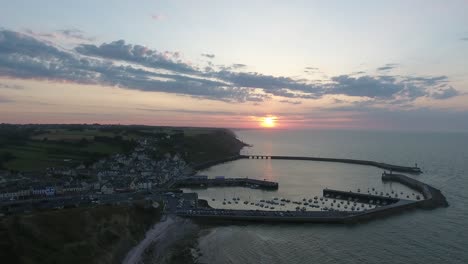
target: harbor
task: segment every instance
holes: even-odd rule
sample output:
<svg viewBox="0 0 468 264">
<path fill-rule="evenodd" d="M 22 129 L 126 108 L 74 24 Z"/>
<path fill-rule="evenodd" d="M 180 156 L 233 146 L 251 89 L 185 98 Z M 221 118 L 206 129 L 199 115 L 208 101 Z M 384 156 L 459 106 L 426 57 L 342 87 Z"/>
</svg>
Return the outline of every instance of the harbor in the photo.
<svg viewBox="0 0 468 264">
<path fill-rule="evenodd" d="M 373 187 L 364 191 L 359 189 L 353 192 L 324 188 L 322 195 L 298 200 L 293 200 L 276 197 L 269 199 L 241 201 L 238 197 L 223 199 L 223 205 L 228 205 L 232 208 L 238 207 L 238 209 L 214 208 L 192 208 L 176 211 L 176 215 L 193 219 L 197 221 L 220 222 L 254 222 L 273 223 L 284 222 L 321 223 L 352 223 L 371 220 L 377 218 L 404 212 L 408 209 L 445 207 L 449 205 L 440 191 L 426 184 L 404 175 L 398 174 L 392 174 L 384 172 L 381 177 L 384 182 L 393 181 L 407 185 L 415 191 L 411 193 L 396 192 L 386 193 L 376 191 Z"/>
</svg>

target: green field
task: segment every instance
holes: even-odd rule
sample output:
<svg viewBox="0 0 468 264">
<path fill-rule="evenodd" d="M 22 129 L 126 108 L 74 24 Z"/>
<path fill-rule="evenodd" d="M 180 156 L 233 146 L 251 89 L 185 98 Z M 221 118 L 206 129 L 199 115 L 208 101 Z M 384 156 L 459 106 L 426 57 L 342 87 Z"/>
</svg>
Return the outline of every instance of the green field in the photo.
<svg viewBox="0 0 468 264">
<path fill-rule="evenodd" d="M 10 152 L 15 158 L 4 163 L 3 166 L 7 169 L 21 171 L 27 171 L 42 170 L 48 167 L 73 166 L 78 165 L 89 160 L 94 157 L 107 155 L 122 152 L 122 148 L 118 145 L 113 145 L 108 143 L 92 142 L 84 146 L 60 143 L 49 141 L 44 142 L 32 140 L 20 145 L 9 145 L 0 147 L 0 152 Z"/>
<path fill-rule="evenodd" d="M 121 136 L 126 130 L 118 129 L 112 129 L 102 130 L 98 128 L 80 125 L 56 125 L 52 126 L 42 125 L 33 125 L 23 126 L 0 124 L 0 167 L 4 169 L 19 171 L 41 171 L 49 167 L 73 167 L 83 163 L 90 164 L 96 161 L 100 158 L 113 154 L 126 152 L 133 148 L 135 143 L 128 137 Z"/>
</svg>

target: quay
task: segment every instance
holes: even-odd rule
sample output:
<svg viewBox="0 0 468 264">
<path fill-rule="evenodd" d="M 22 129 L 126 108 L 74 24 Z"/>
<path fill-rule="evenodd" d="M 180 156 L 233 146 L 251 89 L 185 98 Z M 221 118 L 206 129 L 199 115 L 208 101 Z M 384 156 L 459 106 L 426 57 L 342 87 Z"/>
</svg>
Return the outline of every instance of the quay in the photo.
<svg viewBox="0 0 468 264">
<path fill-rule="evenodd" d="M 196 221 L 222 222 L 227 221 L 236 221 L 259 222 L 266 223 L 270 222 L 307 223 L 343 223 L 347 221 L 350 216 L 354 215 L 354 213 L 341 211 L 272 211 L 250 210 L 239 210 L 217 209 L 196 209 L 192 210 L 181 210 L 176 213 L 178 216 L 183 217 L 190 218 Z"/>
<path fill-rule="evenodd" d="M 177 181 L 173 183 L 172 188 L 195 187 L 247 187 L 256 189 L 277 190 L 278 188 L 278 183 L 270 181 L 254 179 L 246 178 L 218 178 L 192 177 L 188 177 Z"/>
<path fill-rule="evenodd" d="M 371 204 L 369 203 L 386 204 L 392 204 L 396 203 L 401 200 L 397 198 L 375 195 L 367 194 L 363 193 L 347 192 L 338 190 L 328 189 L 323 189 L 323 195 L 324 197 L 332 199 L 345 200 L 362 203 Z"/>
<path fill-rule="evenodd" d="M 334 158 L 316 157 L 296 156 L 280 156 L 258 155 L 236 155 L 225 158 L 194 165 L 194 170 L 202 170 L 210 167 L 216 165 L 224 163 L 241 159 L 260 159 L 283 160 L 297 160 L 310 161 L 333 162 L 351 164 L 371 166 L 379 168 L 390 171 L 414 174 L 419 174 L 423 172 L 415 163 L 415 167 L 395 165 L 386 163 L 366 160 L 348 159 Z"/>
</svg>

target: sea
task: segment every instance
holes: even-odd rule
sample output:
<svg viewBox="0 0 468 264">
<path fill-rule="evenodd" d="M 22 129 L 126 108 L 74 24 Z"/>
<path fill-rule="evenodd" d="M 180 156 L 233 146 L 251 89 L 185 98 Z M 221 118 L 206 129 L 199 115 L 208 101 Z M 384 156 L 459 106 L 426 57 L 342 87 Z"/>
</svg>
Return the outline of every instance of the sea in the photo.
<svg viewBox="0 0 468 264">
<path fill-rule="evenodd" d="M 408 166 L 418 165 L 424 173 L 410 176 L 441 190 L 448 200 L 450 207 L 431 210 L 414 210 L 371 221 L 353 224 L 277 224 L 263 223 L 208 225 L 200 225 L 198 233 L 199 263 L 206 263 L 417 263 L 468 263 L 468 141 L 468 133 L 390 132 L 352 131 L 299 131 L 262 129 L 258 130 L 235 130 L 237 137 L 252 146 L 243 148 L 242 154 L 257 155 L 284 155 L 363 159 Z M 311 199 L 315 196 L 321 197 L 323 188 L 366 192 L 374 190 L 378 192 L 399 194 L 403 198 L 415 199 L 414 191 L 396 183 L 383 183 L 381 179 L 382 169 L 358 165 L 311 161 L 296 161 L 261 159 L 245 159 L 218 165 L 200 172 L 200 175 L 232 177 L 245 177 L 270 180 L 279 182 L 279 189 L 275 191 L 265 191 L 257 189 L 233 188 L 185 189 L 197 192 L 200 198 L 207 200 L 212 207 L 237 209 L 252 208 L 259 209 L 254 205 L 260 201 L 285 198 L 295 200 Z M 233 198 L 241 198 L 236 205 Z M 225 198 L 230 204 L 222 205 Z M 277 206 L 274 210 L 285 210 Z"/>
</svg>

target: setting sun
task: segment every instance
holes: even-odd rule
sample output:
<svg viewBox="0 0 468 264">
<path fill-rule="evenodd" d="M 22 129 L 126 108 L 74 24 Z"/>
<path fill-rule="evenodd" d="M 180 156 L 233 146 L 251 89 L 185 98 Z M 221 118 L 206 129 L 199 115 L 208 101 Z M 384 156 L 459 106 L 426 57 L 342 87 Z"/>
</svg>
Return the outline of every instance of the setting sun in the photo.
<svg viewBox="0 0 468 264">
<path fill-rule="evenodd" d="M 261 124 L 260 124 L 262 127 L 271 128 L 276 126 L 276 122 L 277 118 L 273 116 L 266 116 L 268 117 L 263 117 L 261 120 Z"/>
</svg>

